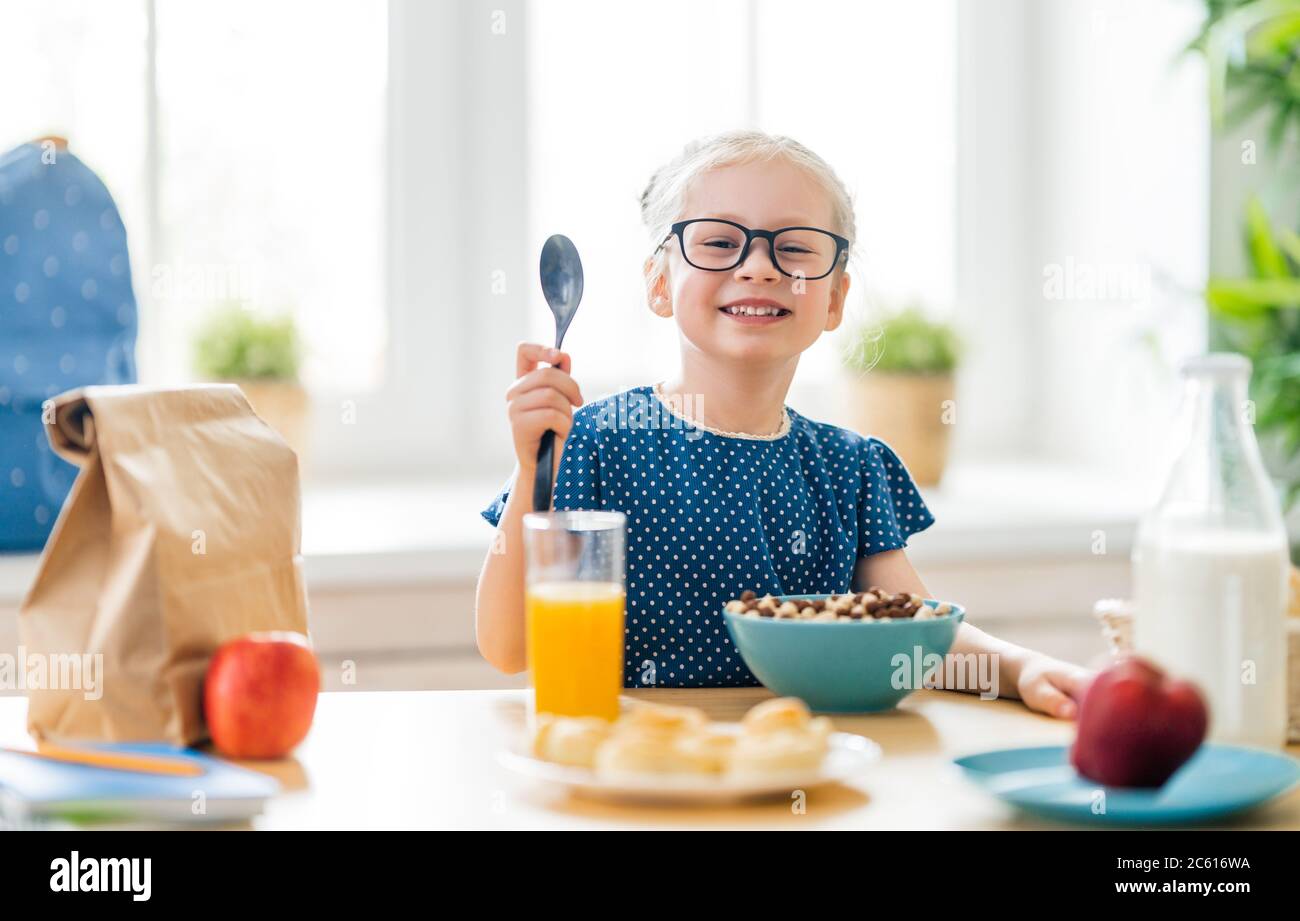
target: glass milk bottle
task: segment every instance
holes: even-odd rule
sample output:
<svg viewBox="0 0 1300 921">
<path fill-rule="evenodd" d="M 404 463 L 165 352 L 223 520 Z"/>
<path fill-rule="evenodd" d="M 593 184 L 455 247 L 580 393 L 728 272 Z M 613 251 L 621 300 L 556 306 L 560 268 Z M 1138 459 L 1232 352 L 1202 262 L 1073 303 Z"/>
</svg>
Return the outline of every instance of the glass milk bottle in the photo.
<svg viewBox="0 0 1300 921">
<path fill-rule="evenodd" d="M 1252 425 L 1254 412 L 1246 397 L 1251 363 L 1237 354 L 1215 353 L 1186 360 L 1180 369 L 1185 381 L 1180 450 L 1158 502 L 1140 521 L 1133 556 L 1136 597 L 1133 650 L 1202 687 L 1210 710 L 1209 739 L 1218 742 L 1275 748 L 1284 745 L 1286 730 L 1286 649 L 1284 621 L 1287 597 L 1288 545 L 1278 497 L 1265 470 Z"/>
</svg>

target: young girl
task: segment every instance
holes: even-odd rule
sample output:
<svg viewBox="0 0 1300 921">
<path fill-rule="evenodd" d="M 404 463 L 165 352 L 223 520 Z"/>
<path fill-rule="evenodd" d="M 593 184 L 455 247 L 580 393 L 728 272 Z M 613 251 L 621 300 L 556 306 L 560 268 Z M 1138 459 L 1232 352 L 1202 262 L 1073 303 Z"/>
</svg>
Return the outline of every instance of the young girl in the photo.
<svg viewBox="0 0 1300 921">
<path fill-rule="evenodd" d="M 838 593 L 874 586 L 931 597 L 905 555 L 906 538 L 934 522 L 903 463 L 885 442 L 811 420 L 783 405 L 802 352 L 841 323 L 850 282 L 846 264 L 856 224 L 847 189 L 823 159 L 791 139 L 742 130 L 696 142 L 652 178 L 640 201 L 655 250 L 644 266 L 650 311 L 677 322 L 682 364 L 675 378 L 585 404 L 566 353 L 527 342 L 517 347 L 517 379 L 505 394 L 518 464 L 512 478 L 482 515 L 502 532 L 479 575 L 476 622 L 480 654 L 501 671 L 515 674 L 525 667 L 523 516 L 530 508 L 540 438 L 548 428 L 558 433 L 554 508 L 619 510 L 627 516 L 625 685 L 704 687 L 758 684 L 730 642 L 720 611 L 745 589 L 760 595 Z M 1022 698 L 1029 707 L 1066 719 L 1073 716 L 1089 670 L 1004 642 L 963 622 L 951 653 L 991 656 L 1001 696 Z"/>
</svg>

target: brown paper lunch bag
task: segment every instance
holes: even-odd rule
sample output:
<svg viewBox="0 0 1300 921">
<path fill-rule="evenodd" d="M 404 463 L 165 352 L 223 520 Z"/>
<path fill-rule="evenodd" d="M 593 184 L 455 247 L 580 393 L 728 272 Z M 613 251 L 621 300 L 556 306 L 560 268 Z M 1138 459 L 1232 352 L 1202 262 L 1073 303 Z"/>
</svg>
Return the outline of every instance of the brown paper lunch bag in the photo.
<svg viewBox="0 0 1300 921">
<path fill-rule="evenodd" d="M 252 631 L 289 630 L 307 633 L 307 603 L 300 557 L 300 498 L 296 456 L 277 433 L 255 415 L 241 391 L 232 384 L 164 389 L 135 386 L 92 386 L 58 395 L 45 406 L 46 431 L 54 451 L 81 468 L 43 552 L 36 578 L 19 611 L 20 637 L 26 656 L 102 655 L 99 698 L 47 678 L 44 688 L 28 688 L 28 729 L 36 738 L 54 740 L 160 741 L 189 746 L 208 737 L 202 714 L 202 686 L 209 659 L 222 642 Z"/>
</svg>

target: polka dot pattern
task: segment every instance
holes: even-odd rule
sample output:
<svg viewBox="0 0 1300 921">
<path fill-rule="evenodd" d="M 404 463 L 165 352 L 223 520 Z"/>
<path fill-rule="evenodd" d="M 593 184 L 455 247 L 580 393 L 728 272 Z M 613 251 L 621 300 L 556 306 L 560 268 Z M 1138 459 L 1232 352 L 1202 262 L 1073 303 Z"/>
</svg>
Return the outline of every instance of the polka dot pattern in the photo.
<svg viewBox="0 0 1300 921">
<path fill-rule="evenodd" d="M 41 418 L 41 402 L 64 391 L 91 384 L 133 383 L 136 316 L 125 227 L 106 187 L 76 156 L 65 150 L 51 151 L 40 144 L 26 144 L 0 155 L 0 551 L 40 550 L 75 476 L 76 468 L 52 454 Z"/>
<path fill-rule="evenodd" d="M 901 460 L 885 442 L 806 418 L 790 409 L 791 425 L 787 434 L 769 441 L 732 437 L 683 426 L 647 385 L 586 404 L 575 413 L 573 429 L 564 447 L 554 497 L 555 509 L 614 509 L 627 515 L 627 604 L 624 679 L 625 686 L 714 687 L 758 684 L 733 647 L 720 612 L 724 603 L 746 589 L 775 594 L 845 592 L 851 588 L 855 563 L 863 556 L 906 546 L 907 538 L 935 521 Z M 508 496 L 508 483 L 481 515 L 496 526 Z"/>
</svg>

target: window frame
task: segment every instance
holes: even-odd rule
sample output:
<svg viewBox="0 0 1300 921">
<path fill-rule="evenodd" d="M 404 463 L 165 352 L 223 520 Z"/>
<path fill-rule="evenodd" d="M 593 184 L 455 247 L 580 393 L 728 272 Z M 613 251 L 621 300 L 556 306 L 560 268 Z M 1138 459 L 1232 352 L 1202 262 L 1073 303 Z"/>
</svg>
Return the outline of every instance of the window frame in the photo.
<svg viewBox="0 0 1300 921">
<path fill-rule="evenodd" d="M 523 0 L 501 0 L 490 7 L 445 0 L 388 0 L 388 60 L 384 288 L 389 328 L 382 384 L 369 394 L 314 389 L 310 474 L 321 478 L 468 477 L 505 474 L 514 463 L 502 396 L 514 377 L 515 344 L 528 333 L 529 287 L 535 284 L 535 264 L 528 250 L 527 11 Z M 953 457 L 983 460 L 1051 453 L 1053 445 L 1038 433 L 1050 407 L 1036 384 L 1050 371 L 1037 239 L 1052 227 L 1052 166 L 1035 159 L 1035 140 L 1046 124 L 1042 111 L 1056 65 L 1041 43 L 1061 15 L 1029 0 L 1005 0 L 996 16 L 965 0 L 957 3 L 955 306 L 952 316 L 968 339 L 970 357 L 958 370 L 963 422 L 954 432 Z M 834 385 L 795 383 L 790 400 L 835 405 Z M 757 32 L 751 16 L 743 23 L 752 67 Z M 752 122 L 756 103 L 748 98 L 737 118 Z"/>
<path fill-rule="evenodd" d="M 385 281 L 389 328 L 383 380 L 377 391 L 354 395 L 329 391 L 313 393 L 313 472 L 321 477 L 463 476 L 482 471 L 482 465 L 510 454 L 501 394 L 514 371 L 512 331 L 522 328 L 524 319 L 523 222 L 515 218 L 525 193 L 523 2 L 500 2 L 491 9 L 444 0 L 389 0 Z M 467 242 L 484 240 L 491 245 L 469 249 Z"/>
</svg>

